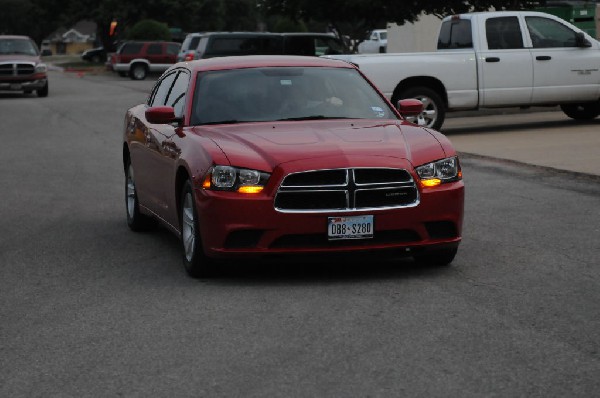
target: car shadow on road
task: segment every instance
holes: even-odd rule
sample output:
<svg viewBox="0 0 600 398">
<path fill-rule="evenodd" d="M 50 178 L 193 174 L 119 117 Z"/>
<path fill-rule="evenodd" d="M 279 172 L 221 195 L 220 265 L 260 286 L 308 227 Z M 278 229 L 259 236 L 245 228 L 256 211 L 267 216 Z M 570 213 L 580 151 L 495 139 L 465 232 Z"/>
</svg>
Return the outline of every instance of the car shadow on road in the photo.
<svg viewBox="0 0 600 398">
<path fill-rule="evenodd" d="M 352 283 L 360 281 L 387 280 L 391 279 L 436 278 L 440 275 L 452 271 L 452 266 L 426 266 L 415 263 L 411 257 L 397 251 L 391 251 L 384 253 L 362 252 L 345 254 L 273 255 L 258 258 L 254 257 L 240 258 L 217 262 L 214 268 L 214 273 L 208 278 L 198 279 L 205 284 L 231 286 L 242 285 L 247 286 L 270 285 L 299 285 L 329 283 Z M 181 260 L 180 241 L 172 234 L 160 226 L 148 233 L 154 235 L 151 240 L 159 240 L 173 249 L 178 254 L 169 265 L 169 272 L 174 271 L 186 276 Z"/>
</svg>

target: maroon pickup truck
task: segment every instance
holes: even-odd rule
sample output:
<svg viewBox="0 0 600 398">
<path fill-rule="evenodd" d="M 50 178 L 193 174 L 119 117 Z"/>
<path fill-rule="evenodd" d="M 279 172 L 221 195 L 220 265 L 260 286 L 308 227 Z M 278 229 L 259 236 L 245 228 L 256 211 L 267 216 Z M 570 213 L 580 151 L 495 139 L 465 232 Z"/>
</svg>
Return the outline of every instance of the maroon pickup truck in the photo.
<svg viewBox="0 0 600 398">
<path fill-rule="evenodd" d="M 35 91 L 39 97 L 44 97 L 48 96 L 47 66 L 41 62 L 39 50 L 33 40 L 26 36 L 4 36 L 0 35 L 0 91 L 6 90 L 13 91 L 21 91 L 27 94 Z"/>
</svg>

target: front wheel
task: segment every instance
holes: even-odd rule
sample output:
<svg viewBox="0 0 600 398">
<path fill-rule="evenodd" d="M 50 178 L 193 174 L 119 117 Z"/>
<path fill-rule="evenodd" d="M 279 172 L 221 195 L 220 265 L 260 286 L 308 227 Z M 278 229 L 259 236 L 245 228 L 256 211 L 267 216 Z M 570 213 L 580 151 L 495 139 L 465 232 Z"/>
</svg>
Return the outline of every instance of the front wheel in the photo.
<svg viewBox="0 0 600 398">
<path fill-rule="evenodd" d="M 450 264 L 454 259 L 457 253 L 458 248 L 447 248 L 445 249 L 441 249 L 429 251 L 413 255 L 414 260 L 420 265 L 437 266 L 445 266 Z"/>
<path fill-rule="evenodd" d="M 40 97 L 47 97 L 49 92 L 49 87 L 47 82 L 41 89 L 36 90 L 37 96 Z"/>
<path fill-rule="evenodd" d="M 213 271 L 213 265 L 212 260 L 205 255 L 204 252 L 199 231 L 199 222 L 196 209 L 192 183 L 188 180 L 184 185 L 182 189 L 180 211 L 181 237 L 183 252 L 183 261 L 185 269 L 188 275 L 194 278 L 201 278 L 210 276 Z"/>
<path fill-rule="evenodd" d="M 441 128 L 445 118 L 445 105 L 439 94 L 435 91 L 427 87 L 412 87 L 400 93 L 398 97 L 393 99 L 394 107 L 399 99 L 408 99 L 412 98 L 420 100 L 423 104 L 423 110 L 419 115 L 405 118 L 409 121 L 420 126 L 426 127 L 438 130 Z"/>
<path fill-rule="evenodd" d="M 574 104 L 566 104 L 560 105 L 562 111 L 569 117 L 576 120 L 590 120 L 596 118 L 600 113 L 600 100 L 595 102 L 584 103 Z"/>
</svg>

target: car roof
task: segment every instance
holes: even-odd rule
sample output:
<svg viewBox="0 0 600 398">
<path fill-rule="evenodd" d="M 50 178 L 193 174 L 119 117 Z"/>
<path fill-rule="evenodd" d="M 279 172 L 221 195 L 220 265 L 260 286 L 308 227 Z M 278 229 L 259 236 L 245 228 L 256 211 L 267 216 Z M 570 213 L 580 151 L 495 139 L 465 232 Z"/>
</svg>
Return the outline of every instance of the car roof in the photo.
<svg viewBox="0 0 600 398">
<path fill-rule="evenodd" d="M 25 39 L 32 40 L 29 36 L 21 35 L 0 35 L 0 39 Z"/>
<path fill-rule="evenodd" d="M 302 56 L 272 55 L 246 55 L 244 56 L 218 57 L 198 60 L 176 64 L 175 67 L 184 65 L 192 71 L 201 71 L 231 69 L 237 69 L 261 67 L 323 67 L 346 68 L 355 68 L 354 66 L 344 61 L 316 57 Z"/>
</svg>

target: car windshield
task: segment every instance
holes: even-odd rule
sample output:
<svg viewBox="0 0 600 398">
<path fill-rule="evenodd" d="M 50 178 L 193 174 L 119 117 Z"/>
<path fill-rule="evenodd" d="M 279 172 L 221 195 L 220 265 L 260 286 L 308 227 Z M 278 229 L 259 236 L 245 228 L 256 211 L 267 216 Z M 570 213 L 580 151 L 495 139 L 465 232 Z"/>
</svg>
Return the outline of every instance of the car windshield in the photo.
<svg viewBox="0 0 600 398">
<path fill-rule="evenodd" d="M 191 124 L 196 125 L 266 121 L 328 119 L 399 119 L 387 103 L 355 69 L 342 68 L 307 67 L 268 67 L 202 72 L 198 76 L 194 97 Z"/>
<path fill-rule="evenodd" d="M 0 39 L 0 55 L 16 54 L 36 56 L 38 53 L 37 49 L 31 40 L 27 39 Z"/>
</svg>

